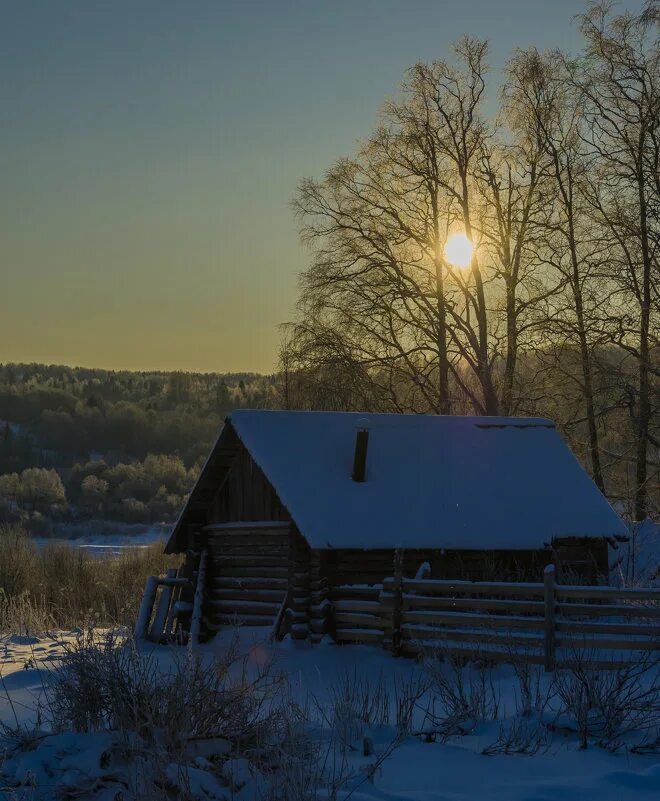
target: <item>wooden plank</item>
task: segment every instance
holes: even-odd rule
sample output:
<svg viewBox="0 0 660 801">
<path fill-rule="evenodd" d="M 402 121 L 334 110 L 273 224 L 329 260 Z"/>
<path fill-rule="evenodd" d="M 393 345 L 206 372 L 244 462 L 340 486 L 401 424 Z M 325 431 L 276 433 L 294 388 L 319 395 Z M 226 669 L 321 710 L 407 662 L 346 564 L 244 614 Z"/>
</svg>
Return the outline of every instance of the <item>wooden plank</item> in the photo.
<svg viewBox="0 0 660 801">
<path fill-rule="evenodd" d="M 213 588 L 232 588 L 271 589 L 281 589 L 286 592 L 287 586 L 287 582 L 286 578 L 274 578 L 242 577 L 216 576 L 212 581 Z"/>
<path fill-rule="evenodd" d="M 371 601 L 351 600 L 339 600 L 334 602 L 334 605 L 337 612 L 341 611 L 352 612 L 368 612 L 378 617 L 380 610 L 380 606 L 378 602 Z"/>
<path fill-rule="evenodd" d="M 208 536 L 208 546 L 216 548 L 241 549 L 253 548 L 270 549 L 281 549 L 288 546 L 288 536 L 276 535 L 256 535 L 245 534 L 240 536 L 212 534 Z"/>
<path fill-rule="evenodd" d="M 252 615 L 213 615 L 212 619 L 217 627 L 252 626 L 272 627 L 274 620 L 274 616 Z"/>
<path fill-rule="evenodd" d="M 346 598 L 357 598 L 377 600 L 382 588 L 380 584 L 373 587 L 349 586 L 330 587 L 329 593 L 333 600 L 338 600 Z"/>
<path fill-rule="evenodd" d="M 219 611 L 225 613 L 235 613 L 241 616 L 254 614 L 275 616 L 279 609 L 280 604 L 276 603 L 253 601 L 246 600 L 240 601 L 210 600 L 209 605 L 215 611 Z"/>
<path fill-rule="evenodd" d="M 559 615 L 570 615 L 606 617 L 628 617 L 658 619 L 660 618 L 660 607 L 645 607 L 634 605 L 589 604 L 588 604 L 561 602 L 557 604 L 557 611 Z"/>
<path fill-rule="evenodd" d="M 237 544 L 244 542 L 250 542 L 251 544 L 278 545 L 287 543 L 289 538 L 288 532 L 251 529 L 246 528 L 239 530 L 218 532 L 218 531 L 208 533 L 208 542 L 223 542 Z"/>
<path fill-rule="evenodd" d="M 526 601 L 474 598 L 460 598 L 426 597 L 405 594 L 403 598 L 403 610 L 439 609 L 450 610 L 473 609 L 481 609 L 513 614 L 530 613 L 542 617 L 544 610 L 544 603 L 539 601 Z M 386 604 L 389 599 L 384 594 L 381 601 Z"/>
<path fill-rule="evenodd" d="M 177 572 L 176 568 L 169 568 L 165 577 L 159 581 L 162 587 L 160 597 L 149 633 L 149 639 L 158 642 L 163 635 L 166 627 L 173 589 L 175 585 L 166 582 L 169 580 L 175 579 Z"/>
<path fill-rule="evenodd" d="M 335 620 L 338 627 L 345 627 L 349 628 L 363 626 L 373 629 L 380 629 L 381 623 L 380 618 L 374 615 L 370 614 L 354 612 L 341 612 L 337 611 L 335 615 Z"/>
<path fill-rule="evenodd" d="M 162 586 L 170 587 L 174 588 L 179 587 L 183 587 L 190 584 L 190 580 L 184 577 L 171 576 L 167 575 L 167 576 L 159 578 L 159 584 Z M 167 571 L 170 573 L 172 569 Z M 177 570 L 174 570 L 175 575 Z"/>
<path fill-rule="evenodd" d="M 243 578 L 256 578 L 260 579 L 271 578 L 281 578 L 286 579 L 288 576 L 288 571 L 286 567 L 262 567 L 257 566 L 253 567 L 249 567 L 223 568 L 221 575 L 222 578 L 228 577 Z"/>
<path fill-rule="evenodd" d="M 542 597 L 544 592 L 543 584 L 539 583 L 478 582 L 466 581 L 431 580 L 420 580 L 403 578 L 403 592 L 410 593 L 414 592 L 425 595 L 450 595 L 457 594 L 511 596 L 537 596 Z M 393 576 L 383 580 L 383 589 L 390 593 L 394 583 Z"/>
<path fill-rule="evenodd" d="M 285 626 L 286 620 L 285 618 L 290 597 L 288 590 L 284 595 L 274 621 L 273 624 L 270 637 L 273 640 L 280 640 L 286 635 Z"/>
<path fill-rule="evenodd" d="M 267 567 L 280 567 L 286 565 L 286 559 L 279 556 L 258 556 L 224 556 L 217 558 L 213 558 L 213 566 L 221 573 L 226 567 L 237 566 L 235 567 L 257 565 Z"/>
<path fill-rule="evenodd" d="M 401 631 L 407 638 L 423 640 L 431 639 L 436 640 L 452 640 L 456 642 L 473 642 L 477 644 L 498 644 L 504 647 L 521 646 L 537 648 L 543 648 L 543 637 L 534 635 L 527 636 L 515 635 L 504 635 L 500 633 L 477 630 L 444 629 L 419 625 L 404 624 Z"/>
<path fill-rule="evenodd" d="M 595 622 L 576 620 L 571 621 L 567 620 L 557 622 L 556 628 L 558 632 L 585 634 L 604 634 L 608 635 L 641 636 L 655 637 L 660 639 L 660 624 L 651 624 L 647 625 L 631 623 L 619 623 Z"/>
<path fill-rule="evenodd" d="M 638 589 L 636 588 L 624 589 L 600 586 L 586 587 L 563 585 L 557 585 L 557 594 L 562 597 L 571 598 L 600 599 L 609 599 L 625 601 L 660 601 L 660 590 L 656 589 Z"/>
<path fill-rule="evenodd" d="M 261 589 L 239 588 L 241 589 L 218 589 L 214 588 L 209 591 L 208 595 L 211 600 L 222 600 L 226 601 L 235 600 L 253 600 L 267 602 L 281 602 L 285 594 L 284 590 L 272 589 L 267 590 Z"/>
<path fill-rule="evenodd" d="M 214 561 L 221 561 L 225 559 L 235 558 L 240 560 L 242 558 L 269 558 L 278 557 L 283 561 L 288 562 L 289 552 L 287 547 L 283 545 L 273 545 L 269 546 L 248 544 L 239 546 L 219 543 L 214 543 L 209 545 L 209 552 L 212 556 Z"/>
<path fill-rule="evenodd" d="M 575 635 L 557 634 L 556 637 L 558 647 L 589 651 L 595 649 L 643 651 L 655 651 L 660 650 L 660 639 L 643 639 L 637 640 L 621 638 L 610 638 L 594 636 L 590 636 L 580 637 Z"/>
<path fill-rule="evenodd" d="M 423 623 L 429 625 L 454 625 L 458 627 L 483 627 L 497 629 L 519 629 L 543 631 L 545 626 L 544 618 L 489 615 L 485 614 L 476 614 L 461 612 L 409 611 L 405 611 L 404 616 L 404 623 Z"/>
<path fill-rule="evenodd" d="M 203 527 L 203 531 L 210 532 L 240 533 L 244 531 L 249 531 L 256 530 L 261 532 L 265 530 L 272 529 L 276 530 L 287 529 L 291 526 L 289 521 L 273 520 L 264 520 L 262 521 L 251 521 L 217 522 L 211 523 Z"/>
</svg>

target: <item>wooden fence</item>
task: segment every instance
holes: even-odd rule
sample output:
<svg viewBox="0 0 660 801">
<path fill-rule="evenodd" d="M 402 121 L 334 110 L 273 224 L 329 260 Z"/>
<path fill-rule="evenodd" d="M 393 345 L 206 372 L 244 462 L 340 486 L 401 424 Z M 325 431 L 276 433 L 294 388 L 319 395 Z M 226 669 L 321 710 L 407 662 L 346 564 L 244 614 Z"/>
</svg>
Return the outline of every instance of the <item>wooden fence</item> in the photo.
<svg viewBox="0 0 660 801">
<path fill-rule="evenodd" d="M 449 655 L 468 657 L 479 656 L 507 661 L 520 660 L 544 665 L 546 670 L 586 658 L 595 666 L 609 667 L 620 660 L 633 660 L 637 651 L 660 651 L 660 589 L 622 589 L 600 586 L 571 586 L 556 584 L 554 566 L 545 569 L 544 583 L 479 582 L 404 578 L 400 575 L 385 579 L 382 585 L 340 587 L 333 598 L 334 632 L 337 641 L 380 645 L 396 653 L 415 654 L 426 648 L 440 648 Z"/>
</svg>

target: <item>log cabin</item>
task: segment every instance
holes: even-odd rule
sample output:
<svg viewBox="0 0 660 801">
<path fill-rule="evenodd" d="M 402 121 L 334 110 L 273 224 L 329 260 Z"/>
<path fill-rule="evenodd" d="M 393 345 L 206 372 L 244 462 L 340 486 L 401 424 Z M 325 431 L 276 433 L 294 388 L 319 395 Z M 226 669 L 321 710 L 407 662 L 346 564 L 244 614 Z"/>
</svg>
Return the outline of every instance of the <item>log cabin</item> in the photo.
<svg viewBox="0 0 660 801">
<path fill-rule="evenodd" d="M 342 641 L 329 613 L 337 599 L 368 597 L 371 589 L 398 570 L 404 575 L 469 580 L 540 580 L 545 566 L 552 562 L 567 575 L 592 583 L 608 578 L 608 544 L 625 537 L 626 528 L 547 418 L 474 417 L 242 410 L 230 413 L 165 547 L 166 553 L 184 555 L 177 612 L 181 630 L 204 641 L 227 625 L 285 626 L 292 637 L 317 641 L 327 633 Z M 190 620 L 196 588 L 200 620 Z"/>
</svg>

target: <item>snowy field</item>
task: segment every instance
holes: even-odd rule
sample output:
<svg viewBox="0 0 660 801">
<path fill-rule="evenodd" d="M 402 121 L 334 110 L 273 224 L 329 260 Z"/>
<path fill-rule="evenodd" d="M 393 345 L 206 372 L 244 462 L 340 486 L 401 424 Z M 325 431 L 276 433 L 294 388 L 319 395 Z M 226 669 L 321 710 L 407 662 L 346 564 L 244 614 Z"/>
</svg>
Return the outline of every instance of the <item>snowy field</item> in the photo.
<svg viewBox="0 0 660 801">
<path fill-rule="evenodd" d="M 445 737 L 434 736 L 429 721 L 424 719 L 433 690 L 417 701 L 416 720 L 402 736 L 393 723 L 365 723 L 358 712 L 360 691 L 349 701 L 345 678 L 352 687 L 385 687 L 392 710 L 407 688 L 425 680 L 426 672 L 416 662 L 391 657 L 379 650 L 360 646 L 310 645 L 286 640 L 273 646 L 260 629 L 240 632 L 240 648 L 246 653 L 247 672 L 285 675 L 292 702 L 305 706 L 326 723 L 307 727 L 299 749 L 305 751 L 305 743 L 341 740 L 341 748 L 334 748 L 332 769 L 325 750 L 325 769 L 337 779 L 336 800 L 352 798 L 356 801 L 447 801 L 492 799 L 499 801 L 648 801 L 660 798 L 660 755 L 632 753 L 626 746 L 612 753 L 590 738 L 587 750 L 582 750 L 571 719 L 548 710 L 528 722 L 541 733 L 531 755 L 498 753 L 486 755 L 519 718 L 520 684 L 512 667 L 497 667 L 487 674 L 497 706 L 497 720 L 463 720 L 461 733 Z M 6 726 L 4 760 L 0 755 L 0 798 L 4 801 L 68 798 L 83 801 L 126 801 L 133 798 L 231 799 L 235 801 L 298 801 L 334 797 L 330 791 L 297 780 L 276 792 L 251 758 L 230 751 L 226 741 L 199 743 L 188 759 L 163 764 L 159 770 L 162 794 L 148 796 L 137 790 L 136 767 L 126 757 L 118 732 L 48 735 L 48 689 L 56 678 L 63 647 L 76 639 L 72 632 L 51 638 L 8 638 L 0 645 L 0 719 Z M 185 656 L 184 648 L 150 646 L 142 648 L 141 659 L 155 661 L 163 675 Z M 228 647 L 228 635 L 200 648 L 201 659 L 208 664 L 222 658 Z M 383 701 L 375 690 L 371 702 L 378 707 Z M 547 690 L 547 677 L 541 676 L 541 692 Z M 22 733 L 11 735 L 19 724 Z"/>
<path fill-rule="evenodd" d="M 258 714 L 276 704 L 278 724 L 258 746 L 247 738 L 188 736 L 194 703 L 188 697 L 214 673 L 221 675 L 234 634 L 226 632 L 198 650 L 199 668 L 183 647 L 142 645 L 135 655 L 130 681 L 122 674 L 119 693 L 133 703 L 137 684 L 155 676 L 177 689 L 172 720 L 152 720 L 130 727 L 78 716 L 78 727 L 63 724 L 56 689 L 71 679 L 69 656 L 81 632 L 62 632 L 35 637 L 13 636 L 0 639 L 0 801 L 175 799 L 187 801 L 445 801 L 654 801 L 660 798 L 660 673 L 656 664 L 642 676 L 641 685 L 627 686 L 617 699 L 623 732 L 606 736 L 606 720 L 592 707 L 583 712 L 588 735 L 580 734 L 579 708 L 569 712 L 550 676 L 533 667 L 524 675 L 513 666 L 455 668 L 436 659 L 425 665 L 364 646 L 311 645 L 286 639 L 272 644 L 266 630 L 254 628 L 238 632 L 235 659 L 225 677 L 229 688 L 256 681 L 256 696 L 262 691 L 261 676 L 278 688 Z M 660 575 L 660 527 L 648 523 L 636 530 L 635 542 L 620 547 L 613 560 L 613 583 L 657 585 Z M 138 532 L 77 531 L 65 541 L 109 555 L 162 538 L 162 529 L 156 527 Z M 101 695 L 108 688 L 105 678 L 71 684 L 68 700 Z M 184 747 L 172 748 L 171 731 L 183 737 Z M 652 711 L 650 719 L 631 711 L 645 705 Z M 156 703 L 169 711 L 173 700 L 165 695 Z M 655 683 L 654 693 L 643 695 L 641 686 Z M 251 720 L 249 703 L 238 717 Z M 448 705 L 447 692 L 459 695 Z M 100 665 L 97 649 L 94 670 Z"/>
</svg>

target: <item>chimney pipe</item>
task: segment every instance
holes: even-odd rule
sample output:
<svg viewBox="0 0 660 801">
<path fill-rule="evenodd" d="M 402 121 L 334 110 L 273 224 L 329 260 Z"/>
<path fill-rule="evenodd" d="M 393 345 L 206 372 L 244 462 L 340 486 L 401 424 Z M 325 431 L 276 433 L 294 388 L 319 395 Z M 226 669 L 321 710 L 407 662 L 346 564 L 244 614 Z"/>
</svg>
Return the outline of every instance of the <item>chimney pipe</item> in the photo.
<svg viewBox="0 0 660 801">
<path fill-rule="evenodd" d="M 369 432 L 367 428 L 363 426 L 357 431 L 356 436 L 353 472 L 352 477 L 355 482 L 365 482 L 366 464 L 367 452 L 368 448 Z"/>
</svg>

